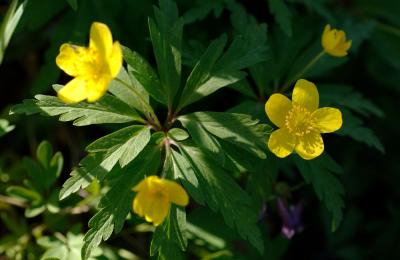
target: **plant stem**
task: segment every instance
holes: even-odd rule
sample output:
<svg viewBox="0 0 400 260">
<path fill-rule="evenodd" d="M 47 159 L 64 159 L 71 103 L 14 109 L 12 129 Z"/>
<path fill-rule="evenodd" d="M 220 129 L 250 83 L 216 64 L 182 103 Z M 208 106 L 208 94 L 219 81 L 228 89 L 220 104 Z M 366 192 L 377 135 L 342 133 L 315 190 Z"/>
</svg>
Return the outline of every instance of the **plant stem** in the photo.
<svg viewBox="0 0 400 260">
<path fill-rule="evenodd" d="M 143 97 L 132 87 L 129 84 L 122 80 L 118 78 L 115 78 L 115 80 L 119 82 L 123 85 L 127 87 L 132 91 L 133 91 L 136 96 L 137 96 L 144 107 L 149 113 L 150 115 L 150 117 L 146 117 L 150 123 L 155 125 L 157 131 L 158 130 L 162 128 L 162 127 L 158 119 L 158 118 L 154 112 L 153 108 L 149 105 L 147 101 L 143 99 Z"/>
<path fill-rule="evenodd" d="M 324 56 L 325 52 L 323 49 L 322 51 L 313 58 L 301 71 L 288 81 L 286 82 L 280 91 L 280 92 L 284 92 L 292 85 L 294 81 L 298 79 L 305 74 L 308 70 L 312 68 L 319 59 Z"/>
</svg>

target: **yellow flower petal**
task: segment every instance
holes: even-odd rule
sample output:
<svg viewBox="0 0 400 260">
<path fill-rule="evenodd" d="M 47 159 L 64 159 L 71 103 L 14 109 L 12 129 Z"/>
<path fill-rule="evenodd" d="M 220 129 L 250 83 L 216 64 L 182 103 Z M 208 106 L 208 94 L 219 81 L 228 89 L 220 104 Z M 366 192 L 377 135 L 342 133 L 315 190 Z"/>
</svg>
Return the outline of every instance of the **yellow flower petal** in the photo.
<svg viewBox="0 0 400 260">
<path fill-rule="evenodd" d="M 109 68 L 110 73 L 112 78 L 116 77 L 118 74 L 121 68 L 122 64 L 122 51 L 119 43 L 117 42 L 116 41 L 113 45 L 111 54 L 109 58 L 107 60 Z"/>
<path fill-rule="evenodd" d="M 288 132 L 288 130 L 284 128 L 282 128 L 275 131 L 271 134 L 269 139 L 268 142 L 268 147 L 272 153 L 281 158 L 287 157 L 288 155 L 292 153 L 295 146 L 296 138 Z"/>
<path fill-rule="evenodd" d="M 84 47 L 77 46 L 65 43 L 61 45 L 59 54 L 56 58 L 56 65 L 60 68 L 66 73 L 71 76 L 77 76 L 82 74 L 82 70 L 85 70 L 85 58 L 87 57 L 88 53 L 87 49 Z"/>
<path fill-rule="evenodd" d="M 315 132 L 314 132 L 307 135 L 298 138 L 295 150 L 297 154 L 304 159 L 307 160 L 313 159 L 322 154 L 322 153 L 324 149 L 324 145 L 322 137 L 319 133 Z"/>
<path fill-rule="evenodd" d="M 269 98 L 265 105 L 265 110 L 268 116 L 272 123 L 279 127 L 283 127 L 285 124 L 285 117 L 292 107 L 292 104 L 290 100 L 285 96 L 281 94 L 274 94 L 269 97 Z"/>
<path fill-rule="evenodd" d="M 299 79 L 296 83 L 294 89 L 293 88 L 292 100 L 294 103 L 300 106 L 305 108 L 311 112 L 312 112 L 318 108 L 319 104 L 319 94 L 317 89 L 314 83 L 311 82 L 304 79 Z"/>
<path fill-rule="evenodd" d="M 94 102 L 98 100 L 105 94 L 112 79 L 106 76 L 101 77 L 103 78 L 98 79 L 98 81 L 92 81 L 94 80 L 88 81 L 87 90 L 87 101 L 90 102 Z"/>
<path fill-rule="evenodd" d="M 89 48 L 97 50 L 103 57 L 107 57 L 111 54 L 113 47 L 112 35 L 107 25 L 104 24 L 99 22 L 94 22 L 91 27 L 90 32 L 90 37 Z"/>
<path fill-rule="evenodd" d="M 346 33 L 342 30 L 331 29 L 331 28 L 330 24 L 326 25 L 321 38 L 321 43 L 325 51 L 329 54 L 336 57 L 343 57 L 347 55 L 347 51 L 350 49 L 351 45 L 351 41 L 346 41 Z"/>
<path fill-rule="evenodd" d="M 169 196 L 170 201 L 180 206 L 186 206 L 189 202 L 189 198 L 187 193 L 182 187 L 182 186 L 173 181 L 165 180 L 163 180 L 163 184 Z"/>
<path fill-rule="evenodd" d="M 339 109 L 326 107 L 327 108 L 320 108 L 313 112 L 312 116 L 315 121 L 315 125 L 320 132 L 323 133 L 328 133 L 336 131 L 340 129 L 342 125 L 342 115 L 340 110 Z"/>
<path fill-rule="evenodd" d="M 166 197 L 160 197 L 155 199 L 154 199 L 150 209 L 149 210 L 150 212 L 145 216 L 146 220 L 146 221 L 153 222 L 154 226 L 157 226 L 161 224 L 167 216 L 169 212 L 170 208 L 170 203 Z"/>
<path fill-rule="evenodd" d="M 73 79 L 69 82 L 61 89 L 58 92 L 58 98 L 62 100 L 63 102 L 68 103 L 74 103 L 82 101 L 86 99 L 87 93 L 87 81 L 83 79 L 78 77 Z"/>
</svg>

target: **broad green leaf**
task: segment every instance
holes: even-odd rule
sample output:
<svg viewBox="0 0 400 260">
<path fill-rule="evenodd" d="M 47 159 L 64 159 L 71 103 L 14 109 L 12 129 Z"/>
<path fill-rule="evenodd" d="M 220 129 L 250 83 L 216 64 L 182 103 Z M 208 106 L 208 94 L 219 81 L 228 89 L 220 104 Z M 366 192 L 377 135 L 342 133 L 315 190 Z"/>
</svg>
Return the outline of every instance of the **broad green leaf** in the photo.
<svg viewBox="0 0 400 260">
<path fill-rule="evenodd" d="M 166 97 L 168 107 L 171 108 L 173 104 L 175 96 L 180 86 L 181 68 L 181 49 L 183 25 L 183 18 L 178 18 L 178 10 L 176 4 L 170 0 L 160 0 L 159 4 L 160 8 L 155 7 L 154 10 L 155 16 L 155 20 L 149 18 L 149 27 L 150 35 L 157 64 L 161 84 L 163 89 L 163 93 Z"/>
<path fill-rule="evenodd" d="M 64 183 L 60 193 L 60 201 L 82 188 L 84 188 L 90 185 L 94 179 L 102 180 L 108 172 L 112 170 L 119 160 L 121 167 L 125 166 L 130 162 L 135 159 L 148 143 L 150 139 L 150 130 L 145 126 L 129 126 L 99 139 L 87 147 L 87 150 L 92 153 L 90 154 L 80 161 L 80 167 L 71 172 L 71 177 Z"/>
<path fill-rule="evenodd" d="M 123 47 L 123 53 L 124 59 L 128 65 L 128 72 L 131 79 L 131 84 L 135 89 L 131 91 L 134 91 L 144 98 L 143 99 L 149 103 L 148 97 L 149 93 L 154 99 L 163 104 L 167 104 L 167 100 L 159 79 L 156 73 L 150 65 L 142 56 L 126 47 Z M 136 101 L 137 105 L 134 106 L 144 113 L 145 109 L 140 109 L 137 107 L 143 106 Z M 136 96 L 135 99 L 139 99 Z"/>
<path fill-rule="evenodd" d="M 11 108 L 10 114 L 19 113 L 19 114 L 23 113 L 29 115 L 39 113 L 49 116 L 56 116 L 60 115 L 59 120 L 62 121 L 74 121 L 73 124 L 77 126 L 84 126 L 93 124 L 116 123 L 122 123 L 135 121 L 139 122 L 143 122 L 143 120 L 136 111 L 115 97 L 111 95 L 106 94 L 101 100 L 95 103 L 88 103 L 84 102 L 73 104 L 66 104 L 64 103 L 56 97 L 43 95 L 36 95 L 34 100 L 32 99 L 26 100 L 21 104 L 16 105 Z"/>
<path fill-rule="evenodd" d="M 143 149 L 147 145 L 150 140 L 150 129 L 146 126 L 129 126 L 101 138 L 100 138 L 89 145 L 86 149 L 89 153 L 102 153 L 106 154 L 106 159 L 102 162 L 110 165 L 115 164 L 118 160 L 121 167 L 123 167 L 133 160 Z"/>
<path fill-rule="evenodd" d="M 7 47 L 16 28 L 24 12 L 26 5 L 28 1 L 23 1 L 20 3 L 18 2 L 21 2 L 17 0 L 13 0 L 9 6 L 7 11 L 2 21 L 2 23 L 0 29 L 0 64 L 1 64 L 4 58 L 4 54 Z"/>
<path fill-rule="evenodd" d="M 191 121 L 200 124 L 208 132 L 217 137 L 241 147 L 246 150 L 257 155 L 259 158 L 265 158 L 265 154 L 264 151 L 265 147 L 266 125 L 258 124 L 258 120 L 253 120 L 249 115 L 239 114 L 216 112 L 197 112 L 192 114 L 182 116 L 177 119 L 186 127 Z M 191 131 L 195 128 L 191 127 L 187 129 L 192 135 Z M 200 143 L 202 139 L 198 139 L 197 142 Z M 197 133 L 194 132 L 196 137 Z"/>
<path fill-rule="evenodd" d="M 343 214 L 342 210 L 345 205 L 342 197 L 344 194 L 344 189 L 339 180 L 335 177 L 334 173 L 341 173 L 341 168 L 326 154 L 313 160 L 307 161 L 296 156 L 295 162 L 305 181 L 313 186 L 314 190 L 318 197 L 325 205 L 328 210 L 332 215 L 331 230 L 335 232 L 343 218 Z"/>
<path fill-rule="evenodd" d="M 14 125 L 10 125 L 8 120 L 4 119 L 0 119 L 0 137 L 12 131 L 15 127 Z"/>
<path fill-rule="evenodd" d="M 235 227 L 240 235 L 249 242 L 261 252 L 263 251 L 263 243 L 260 231 L 256 224 L 258 217 L 258 213 L 255 208 L 251 199 L 217 163 L 212 160 L 201 150 L 191 145 L 186 145 L 180 144 L 179 147 L 181 153 L 191 165 L 193 171 L 198 179 L 200 186 L 206 191 L 204 194 L 206 202 L 212 210 L 221 212 L 228 226 Z"/>
<path fill-rule="evenodd" d="M 131 190 L 133 187 L 147 175 L 151 175 L 158 170 L 160 159 L 160 150 L 158 146 L 154 146 L 153 145 L 145 148 L 137 158 L 128 166 L 122 169 L 118 174 L 120 176 L 118 179 L 107 193 L 100 201 L 99 206 L 99 210 L 89 221 L 89 229 L 84 238 L 84 243 L 81 254 L 83 259 L 88 259 L 91 254 L 91 251 L 97 247 L 103 241 L 107 240 L 111 235 L 114 230 L 116 233 L 120 232 L 131 207 L 134 194 Z"/>
<path fill-rule="evenodd" d="M 223 52 L 224 47 L 226 43 L 226 37 L 225 35 L 213 41 L 204 53 L 193 69 L 187 80 L 180 99 L 180 104 L 178 105 L 178 109 L 192 103 L 192 96 L 194 92 L 212 77 L 211 75 L 214 65 Z"/>
<path fill-rule="evenodd" d="M 285 0 L 267 0 L 268 2 L 270 11 L 274 14 L 276 21 L 281 27 L 285 33 L 289 36 L 292 36 L 292 24 L 291 26 L 292 19 L 292 15 L 288 7 L 284 1 Z"/>
</svg>

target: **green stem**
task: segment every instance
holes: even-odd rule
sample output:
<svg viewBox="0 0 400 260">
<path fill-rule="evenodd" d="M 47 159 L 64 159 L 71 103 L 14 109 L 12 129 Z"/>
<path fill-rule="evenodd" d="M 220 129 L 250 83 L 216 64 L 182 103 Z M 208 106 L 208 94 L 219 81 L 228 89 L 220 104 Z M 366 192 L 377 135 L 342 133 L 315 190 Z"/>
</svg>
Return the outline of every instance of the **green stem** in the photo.
<svg viewBox="0 0 400 260">
<path fill-rule="evenodd" d="M 144 107 L 149 113 L 150 115 L 150 117 L 145 117 L 151 122 L 149 123 L 154 123 L 157 129 L 157 130 L 162 129 L 162 127 L 158 119 L 158 118 L 154 112 L 153 108 L 149 105 L 147 101 L 143 99 L 143 97 L 132 87 L 129 84 L 122 80 L 118 78 L 115 78 L 115 80 L 119 82 L 123 85 L 127 87 L 132 91 L 133 91 L 136 96 L 137 96 Z"/>
<path fill-rule="evenodd" d="M 388 33 L 390 33 L 396 36 L 400 37 L 400 28 L 398 28 L 394 26 L 382 23 L 383 22 L 377 22 L 378 29 L 379 29 Z"/>
<path fill-rule="evenodd" d="M 285 92 L 294 82 L 294 81 L 298 79 L 305 74 L 308 70 L 312 68 L 319 59 L 324 56 L 325 52 L 323 49 L 322 51 L 313 58 L 301 71 L 284 84 L 284 85 L 280 91 L 281 92 Z"/>
</svg>

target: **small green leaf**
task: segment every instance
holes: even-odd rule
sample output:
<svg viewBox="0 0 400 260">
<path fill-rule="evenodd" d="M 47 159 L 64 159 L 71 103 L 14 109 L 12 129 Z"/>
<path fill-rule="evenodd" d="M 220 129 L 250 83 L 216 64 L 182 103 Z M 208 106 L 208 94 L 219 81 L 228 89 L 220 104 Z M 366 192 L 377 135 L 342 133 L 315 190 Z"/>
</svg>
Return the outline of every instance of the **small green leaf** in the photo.
<svg viewBox="0 0 400 260">
<path fill-rule="evenodd" d="M 267 0 L 269 5 L 270 10 L 274 15 L 277 22 L 288 36 L 292 36 L 292 30 L 291 21 L 292 15 L 288 7 L 284 1 L 285 0 Z"/>
<path fill-rule="evenodd" d="M 144 122 L 137 112 L 115 97 L 111 95 L 106 94 L 102 99 L 95 103 L 90 103 L 82 102 L 75 104 L 66 104 L 64 103 L 56 97 L 43 95 L 36 95 L 34 100 L 24 100 L 24 103 L 13 106 L 10 111 L 10 114 L 19 113 L 23 113 L 29 115 L 39 113 L 49 116 L 55 116 L 60 115 L 59 121 L 74 121 L 73 124 L 77 126 L 84 126 L 93 124 L 116 123 L 122 123 L 135 121 L 140 122 Z"/>
<path fill-rule="evenodd" d="M 182 141 L 188 138 L 189 138 L 189 134 L 184 130 L 179 128 L 173 128 L 168 131 L 168 135 L 174 139 L 174 140 L 178 141 Z"/>
<path fill-rule="evenodd" d="M 37 191 L 31 190 L 27 188 L 19 186 L 11 186 L 6 189 L 7 194 L 10 196 L 16 197 L 25 201 L 33 203 L 31 202 L 33 202 L 37 203 L 43 200 L 41 196 Z"/>
<path fill-rule="evenodd" d="M 48 168 L 53 155 L 53 150 L 51 144 L 47 141 L 45 140 L 40 143 L 37 149 L 36 155 L 38 160 L 44 168 Z"/>
<path fill-rule="evenodd" d="M 160 161 L 160 150 L 158 146 L 151 145 L 145 148 L 137 158 L 128 166 L 121 170 L 118 174 L 120 176 L 116 182 L 107 193 L 100 201 L 99 206 L 100 210 L 89 220 L 89 229 L 84 238 L 84 243 L 81 254 L 83 259 L 88 259 L 91 254 L 91 251 L 97 247 L 103 240 L 107 240 L 111 235 L 114 229 L 116 233 L 121 231 L 126 218 L 130 210 L 134 193 L 130 190 L 146 175 L 152 175 L 157 171 Z"/>
<path fill-rule="evenodd" d="M 331 230 L 335 231 L 341 223 L 343 216 L 342 210 L 345 205 L 342 197 L 344 193 L 344 188 L 340 182 L 333 173 L 339 173 L 341 170 L 334 161 L 325 154 L 315 159 L 307 161 L 295 156 L 295 162 L 305 181 L 313 186 L 314 190 L 318 197 L 325 205 L 328 210 L 332 215 Z"/>
<path fill-rule="evenodd" d="M 0 119 L 0 137 L 12 131 L 15 127 L 14 125 L 10 125 L 8 120 L 2 119 Z"/>
</svg>

